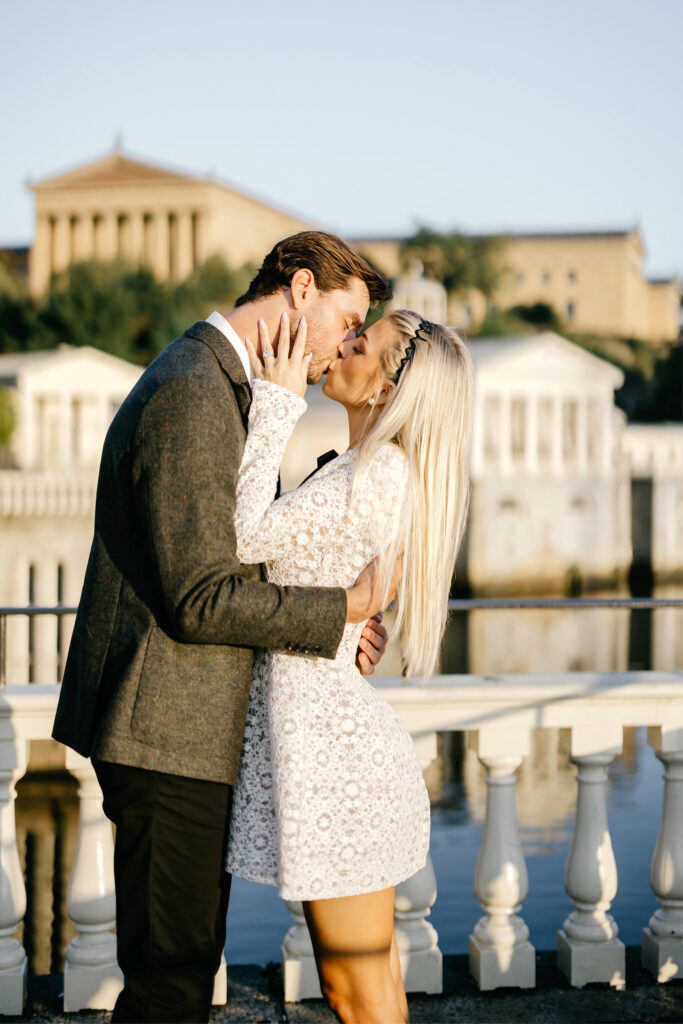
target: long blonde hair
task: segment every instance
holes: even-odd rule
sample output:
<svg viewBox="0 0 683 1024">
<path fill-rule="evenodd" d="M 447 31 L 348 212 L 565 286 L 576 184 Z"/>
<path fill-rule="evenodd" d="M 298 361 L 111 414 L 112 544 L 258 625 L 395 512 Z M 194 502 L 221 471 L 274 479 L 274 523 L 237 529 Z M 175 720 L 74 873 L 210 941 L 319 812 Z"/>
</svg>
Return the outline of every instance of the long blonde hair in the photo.
<svg viewBox="0 0 683 1024">
<path fill-rule="evenodd" d="M 407 674 L 427 677 L 435 671 L 447 618 L 447 605 L 457 554 L 464 532 L 469 502 L 469 448 L 471 431 L 473 379 L 471 358 L 464 343 L 454 332 L 442 326 L 423 321 L 420 315 L 410 310 L 396 310 L 386 316 L 396 330 L 396 342 L 385 351 L 381 367 L 383 378 L 396 383 L 381 413 L 359 445 L 354 486 L 358 487 L 379 446 L 395 442 L 407 457 L 409 471 L 404 523 L 390 546 L 380 555 L 380 570 L 388 581 L 397 556 L 403 551 L 404 565 L 398 589 L 396 630 L 399 635 Z M 376 399 L 385 381 L 378 381 Z"/>
</svg>

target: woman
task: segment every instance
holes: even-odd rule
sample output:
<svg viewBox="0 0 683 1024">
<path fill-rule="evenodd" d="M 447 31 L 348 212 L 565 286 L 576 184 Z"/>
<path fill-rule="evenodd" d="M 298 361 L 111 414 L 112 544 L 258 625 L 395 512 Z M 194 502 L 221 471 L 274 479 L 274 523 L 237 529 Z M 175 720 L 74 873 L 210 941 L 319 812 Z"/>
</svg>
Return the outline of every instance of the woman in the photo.
<svg viewBox="0 0 683 1024">
<path fill-rule="evenodd" d="M 239 475 L 235 519 L 238 555 L 245 562 L 267 561 L 268 578 L 279 583 L 348 586 L 377 555 L 384 579 L 390 579 L 398 556 L 404 559 L 398 592 L 396 625 L 408 674 L 430 675 L 436 665 L 455 560 L 465 523 L 468 494 L 467 459 L 471 413 L 472 371 L 467 349 L 456 335 L 408 310 L 392 312 L 356 338 L 342 342 L 322 390 L 347 409 L 350 447 L 295 490 L 274 501 L 279 467 L 289 436 L 306 407 L 305 323 L 301 320 L 291 354 L 286 340 L 275 357 L 263 324 L 259 325 L 263 364 L 248 344 L 256 377 L 246 445 Z M 412 741 L 400 719 L 354 666 L 362 625 L 348 625 L 334 661 L 277 652 L 261 652 L 255 666 L 230 835 L 228 869 L 238 876 L 279 886 L 282 898 L 303 901 L 323 993 L 341 1021 L 395 1022 L 409 1019 L 394 932 L 394 887 L 425 865 L 429 841 L 429 802 Z"/>
</svg>

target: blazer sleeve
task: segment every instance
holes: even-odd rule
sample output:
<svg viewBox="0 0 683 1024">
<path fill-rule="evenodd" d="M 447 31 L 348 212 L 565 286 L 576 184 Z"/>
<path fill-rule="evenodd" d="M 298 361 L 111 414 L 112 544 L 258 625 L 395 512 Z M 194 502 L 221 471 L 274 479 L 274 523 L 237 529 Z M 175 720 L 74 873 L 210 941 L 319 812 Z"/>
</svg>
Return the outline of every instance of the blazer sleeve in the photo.
<svg viewBox="0 0 683 1024">
<path fill-rule="evenodd" d="M 133 480 L 137 506 L 164 607 L 176 638 L 182 642 L 282 649 L 334 658 L 345 626 L 346 596 L 341 588 L 285 587 L 244 576 L 237 554 L 234 519 L 237 478 L 242 453 L 244 430 L 234 393 L 229 383 L 208 376 L 184 374 L 165 383 L 148 402 L 140 421 L 133 448 Z"/>
</svg>

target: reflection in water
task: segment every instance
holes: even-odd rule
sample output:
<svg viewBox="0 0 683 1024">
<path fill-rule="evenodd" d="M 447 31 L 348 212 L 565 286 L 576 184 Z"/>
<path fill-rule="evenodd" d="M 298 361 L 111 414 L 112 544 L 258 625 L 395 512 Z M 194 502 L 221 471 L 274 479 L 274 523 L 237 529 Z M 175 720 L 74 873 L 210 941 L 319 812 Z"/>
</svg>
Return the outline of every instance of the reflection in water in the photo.
<svg viewBox="0 0 683 1024">
<path fill-rule="evenodd" d="M 480 610 L 454 613 L 449 624 L 442 649 L 441 671 L 445 673 L 470 672 L 476 674 L 646 670 L 650 668 L 666 671 L 680 669 L 683 663 L 683 608 L 648 610 L 604 609 L 596 608 L 583 610 L 551 610 L 529 609 Z M 683 597 L 683 586 L 661 586 L 654 589 L 653 597 Z M 590 595 L 597 597 L 628 596 L 628 592 L 601 591 Z"/>
<path fill-rule="evenodd" d="M 455 673 L 606 671 L 653 668 L 669 671 L 683 667 L 683 609 L 642 612 L 597 609 L 582 611 L 502 611 L 459 613 L 453 618 L 444 641 L 441 671 Z M 18 934 L 28 953 L 30 972 L 44 974 L 62 970 L 65 949 L 75 931 L 66 913 L 66 894 L 77 840 L 78 806 L 76 781 L 63 770 L 57 747 L 35 743 L 27 776 L 18 783 L 16 807 L 19 850 L 27 881 L 27 916 Z M 432 852 L 440 895 L 431 915 L 444 952 L 463 952 L 467 946 L 467 935 L 482 912 L 472 889 L 486 800 L 485 773 L 461 732 L 438 735 L 438 755 L 425 774 L 433 809 Z M 516 793 L 519 826 L 531 885 L 522 911 L 537 949 L 554 948 L 555 934 L 571 907 L 563 887 L 563 872 L 570 841 L 576 802 L 575 768 L 570 764 L 559 729 L 533 731 L 531 753 L 518 770 Z M 625 942 L 635 944 L 656 903 L 648 882 L 649 865 L 656 840 L 662 796 L 661 769 L 646 742 L 645 729 L 624 729 L 624 750 L 609 768 L 608 813 L 619 877 L 619 890 L 613 910 Z M 226 950 L 232 963 L 265 963 L 279 958 L 279 946 L 290 919 L 274 888 L 234 880 Z M 395 646 L 383 663 L 384 675 L 399 674 L 399 662 Z M 683 596 L 683 588 L 658 589 L 654 596 Z"/>
<path fill-rule="evenodd" d="M 29 765 L 29 773 L 17 784 L 16 819 L 18 850 L 26 882 L 27 900 L 26 916 L 17 933 L 27 952 L 30 973 L 39 974 L 59 973 L 63 970 L 65 949 L 76 932 L 66 910 L 67 890 L 75 853 L 78 830 L 77 781 L 64 770 L 32 770 Z"/>
</svg>

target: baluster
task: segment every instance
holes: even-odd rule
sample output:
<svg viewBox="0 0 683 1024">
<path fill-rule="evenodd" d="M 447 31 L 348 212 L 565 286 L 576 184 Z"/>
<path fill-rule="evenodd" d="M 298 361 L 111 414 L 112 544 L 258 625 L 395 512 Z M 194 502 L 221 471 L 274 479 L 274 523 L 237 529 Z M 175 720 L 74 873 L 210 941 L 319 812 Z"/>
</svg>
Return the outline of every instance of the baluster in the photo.
<svg viewBox="0 0 683 1024">
<path fill-rule="evenodd" d="M 212 997 L 212 1005 L 217 1006 L 224 1006 L 227 1002 L 227 967 L 224 952 L 221 957 L 221 961 L 214 979 L 214 985 Z"/>
<path fill-rule="evenodd" d="M 66 769 L 78 779 L 79 813 L 78 841 L 67 897 L 67 910 L 79 934 L 71 942 L 66 952 L 64 979 L 64 1011 L 70 1012 L 86 1009 L 112 1009 L 123 984 L 123 977 L 116 959 L 116 939 L 111 930 L 115 924 L 115 898 L 113 868 L 113 843 L 112 828 L 102 809 L 102 794 L 91 762 L 72 751 L 66 750 Z"/>
<path fill-rule="evenodd" d="M 428 853 L 426 864 L 418 872 L 396 887 L 395 900 L 395 930 L 405 990 L 411 992 L 441 993 L 443 989 L 443 957 L 438 945 L 438 935 L 431 923 L 426 920 L 436 899 L 437 886 L 431 857 Z M 429 731 L 413 738 L 416 753 L 423 772 L 429 767 L 438 755 L 436 733 Z"/>
<path fill-rule="evenodd" d="M 651 865 L 650 876 L 651 886 L 661 906 L 652 915 L 646 928 L 642 930 L 641 964 L 661 982 L 683 977 L 683 729 L 667 730 L 661 727 L 653 727 L 648 730 L 648 741 L 655 748 L 656 756 L 664 766 L 664 790 L 662 812 L 658 836 Z"/>
<path fill-rule="evenodd" d="M 315 962 L 312 944 L 305 919 L 301 902 L 293 901 L 286 901 L 287 907 L 294 921 L 283 941 L 281 949 L 282 976 L 285 1002 L 294 1002 L 309 998 L 321 998 L 322 994 Z"/>
<path fill-rule="evenodd" d="M 436 930 L 426 919 L 436 899 L 437 892 L 436 881 L 431 858 L 429 854 L 425 866 L 410 878 L 397 886 L 395 897 L 395 922 L 396 936 L 405 990 L 409 992 L 441 993 L 443 989 L 443 963 Z"/>
<path fill-rule="evenodd" d="M 503 986 L 530 988 L 535 987 L 535 949 L 528 940 L 529 930 L 518 912 L 528 892 L 528 878 L 517 825 L 514 790 L 516 780 L 514 772 L 528 754 L 530 737 L 528 730 L 483 729 L 468 735 L 468 742 L 486 769 L 487 796 L 485 821 L 481 846 L 476 866 L 474 888 L 485 912 L 469 938 L 469 967 L 481 991 Z"/>
<path fill-rule="evenodd" d="M 572 986 L 581 987 L 590 982 L 606 982 L 618 990 L 625 987 L 625 948 L 618 936 L 618 926 L 608 911 L 617 890 L 617 872 L 606 815 L 606 794 L 607 768 L 622 746 L 623 738 L 621 727 L 593 726 L 571 729 L 570 761 L 577 766 L 578 793 L 575 826 L 564 875 L 565 889 L 576 909 L 569 914 L 557 936 L 557 964 Z"/>
<path fill-rule="evenodd" d="M 0 1013 L 18 1015 L 22 1013 L 26 994 L 27 960 L 24 948 L 13 936 L 26 911 L 26 892 L 17 848 L 15 818 L 16 783 L 26 771 L 26 740 L 13 737 L 0 740 Z"/>
</svg>

